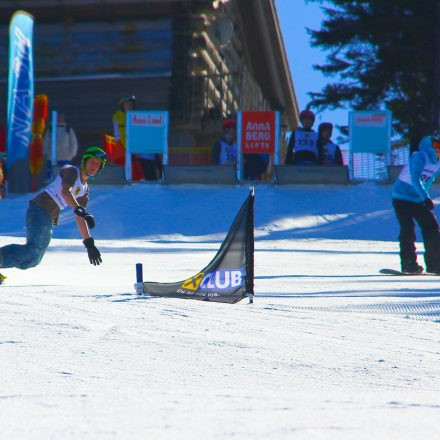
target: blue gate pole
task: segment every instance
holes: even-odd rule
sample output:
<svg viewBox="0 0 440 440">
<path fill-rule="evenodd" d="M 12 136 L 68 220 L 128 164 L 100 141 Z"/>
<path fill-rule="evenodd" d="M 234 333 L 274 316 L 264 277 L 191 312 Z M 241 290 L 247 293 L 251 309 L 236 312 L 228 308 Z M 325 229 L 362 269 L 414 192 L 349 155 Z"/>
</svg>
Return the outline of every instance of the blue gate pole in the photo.
<svg viewBox="0 0 440 440">
<path fill-rule="evenodd" d="M 142 263 L 137 263 L 136 266 L 136 279 L 135 288 L 136 292 L 138 295 L 142 295 L 144 293 L 143 286 L 143 268 Z"/>
</svg>

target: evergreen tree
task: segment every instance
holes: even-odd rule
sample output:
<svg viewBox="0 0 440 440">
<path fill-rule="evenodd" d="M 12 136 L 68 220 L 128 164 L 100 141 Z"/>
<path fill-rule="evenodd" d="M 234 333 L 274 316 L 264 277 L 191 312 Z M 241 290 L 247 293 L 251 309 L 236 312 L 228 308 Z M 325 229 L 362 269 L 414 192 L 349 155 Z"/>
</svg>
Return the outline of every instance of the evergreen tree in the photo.
<svg viewBox="0 0 440 440">
<path fill-rule="evenodd" d="M 327 0 L 327 6 L 322 6 L 326 17 L 319 30 L 309 30 L 313 47 L 318 46 L 329 52 L 324 65 L 313 66 L 328 76 L 334 76 L 339 81 L 330 83 L 319 93 L 309 93 L 312 99 L 311 106 L 320 109 L 327 108 L 331 109 L 343 107 L 360 110 L 381 108 L 385 107 L 392 111 L 395 131 L 410 138 L 413 144 L 418 143 L 421 137 L 438 127 L 439 118 L 440 74 L 440 29 L 440 1 L 434 0 L 413 1 L 409 0 Z"/>
</svg>

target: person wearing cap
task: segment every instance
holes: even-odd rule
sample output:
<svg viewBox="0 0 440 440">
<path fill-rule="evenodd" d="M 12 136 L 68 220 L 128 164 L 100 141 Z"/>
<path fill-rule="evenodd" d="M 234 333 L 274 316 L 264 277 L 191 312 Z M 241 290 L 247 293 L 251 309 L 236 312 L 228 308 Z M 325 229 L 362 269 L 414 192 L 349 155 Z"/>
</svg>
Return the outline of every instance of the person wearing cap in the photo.
<svg viewBox="0 0 440 440">
<path fill-rule="evenodd" d="M 236 129 L 236 125 L 235 121 L 230 119 L 223 122 L 223 133 L 221 138 L 214 144 L 212 152 L 212 163 L 215 165 L 235 165 L 237 161 Z"/>
<path fill-rule="evenodd" d="M 11 244 L 0 248 L 0 268 L 12 268 L 27 269 L 38 265 L 41 261 L 51 240 L 53 226 L 57 225 L 59 215 L 62 210 L 69 208 L 73 210 L 77 226 L 87 251 L 90 263 L 98 266 L 102 261 L 100 254 L 89 231 L 95 227 L 95 221 L 93 215 L 86 210 L 89 194 L 88 179 L 94 179 L 100 173 L 106 162 L 107 157 L 105 151 L 98 147 L 89 147 L 83 154 L 80 167 L 69 165 L 65 165 L 53 182 L 44 188 L 29 202 L 26 217 L 26 245 Z"/>
<path fill-rule="evenodd" d="M 315 115 L 311 110 L 307 109 L 301 111 L 299 118 L 302 126 L 293 131 L 290 137 L 285 158 L 285 164 L 314 165 L 318 165 L 318 133 L 312 129 L 315 119 Z"/>
<path fill-rule="evenodd" d="M 114 113 L 112 118 L 114 135 L 115 139 L 121 142 L 125 149 L 126 141 L 126 112 L 135 109 L 136 99 L 134 95 L 129 95 L 120 99 L 119 106 L 118 110 Z"/>
<path fill-rule="evenodd" d="M 331 139 L 333 127 L 333 124 L 329 122 L 322 122 L 318 127 L 318 140 L 317 144 L 318 150 L 318 163 L 322 165 L 343 165 L 343 160 L 341 151 L 338 145 L 334 143 Z"/>
<path fill-rule="evenodd" d="M 116 141 L 121 143 L 124 151 L 126 148 L 126 112 L 136 109 L 136 99 L 134 95 L 129 95 L 122 98 L 119 102 L 119 108 L 112 116 L 114 136 Z M 143 154 L 136 154 L 132 155 L 133 159 L 136 160 L 140 163 L 144 176 L 146 180 L 157 180 L 158 176 L 161 172 L 162 165 L 160 155 L 148 154 L 141 153 Z"/>
<path fill-rule="evenodd" d="M 425 249 L 424 258 L 427 273 L 440 274 L 440 231 L 439 224 L 434 213 L 434 204 L 429 194 L 430 189 L 435 179 L 440 173 L 440 131 L 436 131 L 431 135 L 425 136 L 419 144 L 418 151 L 413 152 L 392 187 L 392 202 L 400 227 L 399 241 L 400 251 L 401 271 L 410 274 L 423 273 L 423 267 L 418 264 L 415 243 L 416 239 L 415 222 L 420 226 Z"/>
</svg>

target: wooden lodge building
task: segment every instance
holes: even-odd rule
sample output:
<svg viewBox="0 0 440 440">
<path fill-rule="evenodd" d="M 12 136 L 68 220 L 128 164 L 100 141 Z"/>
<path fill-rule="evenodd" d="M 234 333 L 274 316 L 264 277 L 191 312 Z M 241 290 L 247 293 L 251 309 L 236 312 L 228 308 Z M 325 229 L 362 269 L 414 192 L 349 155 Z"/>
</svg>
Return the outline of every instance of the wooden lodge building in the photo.
<svg viewBox="0 0 440 440">
<path fill-rule="evenodd" d="M 104 133 L 112 133 L 112 115 L 117 110 L 120 97 L 134 94 L 137 100 L 137 110 L 170 110 L 170 131 L 169 138 L 171 162 L 206 163 L 210 148 L 221 132 L 223 119 L 233 116 L 240 110 L 280 110 L 283 129 L 288 131 L 296 127 L 299 113 L 276 11 L 275 0 L 4 0 L 0 2 L 0 90 L 3 97 L 0 101 L 0 122 L 5 122 L 6 114 L 8 42 L 8 24 L 13 13 L 20 8 L 34 15 L 34 55 L 35 93 L 48 94 L 50 109 L 63 110 L 67 123 L 75 129 L 81 148 L 101 144 Z"/>
</svg>

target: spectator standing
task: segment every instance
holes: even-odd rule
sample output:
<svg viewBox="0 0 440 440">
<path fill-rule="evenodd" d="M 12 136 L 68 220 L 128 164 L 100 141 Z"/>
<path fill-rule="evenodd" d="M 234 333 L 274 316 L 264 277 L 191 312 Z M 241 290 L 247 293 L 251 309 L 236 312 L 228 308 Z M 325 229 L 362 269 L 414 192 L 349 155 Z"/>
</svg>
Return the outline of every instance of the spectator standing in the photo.
<svg viewBox="0 0 440 440">
<path fill-rule="evenodd" d="M 212 154 L 212 163 L 215 165 L 235 165 L 237 161 L 236 127 L 236 124 L 234 120 L 226 120 L 223 124 L 223 134 L 221 138 L 214 144 Z"/>
<path fill-rule="evenodd" d="M 122 98 L 119 102 L 119 108 L 112 116 L 114 136 L 116 141 L 121 143 L 125 152 L 126 146 L 126 112 L 136 109 L 136 99 L 134 95 L 130 95 Z M 145 154 L 133 154 L 132 159 L 137 160 L 141 165 L 145 180 L 158 180 L 158 175 L 162 175 L 162 164 L 160 155 L 149 154 Z"/>
<path fill-rule="evenodd" d="M 57 115 L 56 138 L 56 155 L 57 165 L 63 166 L 72 162 L 72 160 L 76 155 L 78 151 L 78 144 L 77 137 L 73 128 L 66 123 L 64 113 L 58 110 Z M 53 177 L 51 158 L 52 130 L 53 128 L 49 126 L 46 130 L 43 137 L 43 154 L 47 164 L 49 178 Z"/>
<path fill-rule="evenodd" d="M 333 127 L 333 124 L 326 122 L 322 122 L 318 127 L 318 160 L 319 164 L 324 165 L 343 165 L 343 160 L 341 151 L 338 145 L 334 143 L 331 139 Z"/>
<path fill-rule="evenodd" d="M 300 116 L 301 127 L 292 132 L 290 137 L 285 160 L 285 164 L 314 165 L 318 165 L 318 134 L 312 127 L 315 120 L 315 115 L 311 110 L 308 109 L 301 111 Z"/>
<path fill-rule="evenodd" d="M 213 145 L 212 159 L 212 163 L 216 165 L 235 165 L 237 162 L 237 156 L 238 152 L 236 140 L 236 122 L 233 120 L 226 120 L 223 124 L 223 136 Z M 243 154 L 243 174 L 245 180 L 260 180 L 262 175 L 266 170 L 269 162 L 269 154 Z"/>
</svg>

